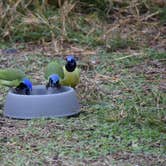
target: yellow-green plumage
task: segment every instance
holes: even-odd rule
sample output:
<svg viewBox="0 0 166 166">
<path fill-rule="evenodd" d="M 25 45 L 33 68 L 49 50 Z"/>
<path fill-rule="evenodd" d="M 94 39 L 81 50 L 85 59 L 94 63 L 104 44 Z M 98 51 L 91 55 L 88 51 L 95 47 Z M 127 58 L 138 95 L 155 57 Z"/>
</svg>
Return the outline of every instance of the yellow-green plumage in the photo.
<svg viewBox="0 0 166 166">
<path fill-rule="evenodd" d="M 63 68 L 64 74 L 64 78 L 65 79 L 61 80 L 60 84 L 61 82 L 61 85 L 67 86 L 71 86 L 71 87 L 75 88 L 75 86 L 79 83 L 80 79 L 80 71 L 77 67 L 73 72 L 68 72 L 65 67 L 64 65 Z"/>
<path fill-rule="evenodd" d="M 45 78 L 48 79 L 51 74 L 58 74 L 61 79 L 65 78 L 64 77 L 64 74 L 62 65 L 56 61 L 52 61 L 54 62 L 50 62 L 47 66 L 45 72 Z"/>
<path fill-rule="evenodd" d="M 25 77 L 25 75 L 22 71 L 15 69 L 0 69 L 0 85 L 4 86 L 13 87 L 18 85 L 21 80 Z"/>
</svg>

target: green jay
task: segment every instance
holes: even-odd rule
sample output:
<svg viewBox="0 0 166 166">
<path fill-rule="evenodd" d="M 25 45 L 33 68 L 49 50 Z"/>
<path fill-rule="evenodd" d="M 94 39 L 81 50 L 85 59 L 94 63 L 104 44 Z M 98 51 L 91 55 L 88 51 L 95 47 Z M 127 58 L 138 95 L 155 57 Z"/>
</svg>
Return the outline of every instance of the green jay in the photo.
<svg viewBox="0 0 166 166">
<path fill-rule="evenodd" d="M 10 87 L 14 88 L 14 91 L 19 94 L 22 94 L 29 95 L 32 90 L 32 85 L 31 81 L 27 78 L 26 79 L 25 73 L 24 73 L 21 71 L 16 69 L 12 69 L 8 68 L 10 69 L 0 69 L 0 85 L 3 86 Z"/>
<path fill-rule="evenodd" d="M 60 84 L 66 86 L 70 86 L 74 88 L 76 87 L 76 86 L 80 81 L 80 71 L 77 67 L 77 64 L 75 59 L 73 55 L 68 55 L 66 58 L 66 63 L 63 67 L 64 75 L 64 79 L 62 79 L 60 83 L 62 83 Z"/>
</svg>

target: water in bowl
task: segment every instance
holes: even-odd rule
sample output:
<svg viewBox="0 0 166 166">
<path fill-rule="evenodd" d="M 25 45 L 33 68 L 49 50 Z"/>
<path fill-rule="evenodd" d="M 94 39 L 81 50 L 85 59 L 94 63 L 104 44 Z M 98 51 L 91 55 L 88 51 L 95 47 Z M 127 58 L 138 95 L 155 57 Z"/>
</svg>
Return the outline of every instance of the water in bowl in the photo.
<svg viewBox="0 0 166 166">
<path fill-rule="evenodd" d="M 37 86 L 34 88 L 32 88 L 32 90 L 30 94 L 31 95 L 44 95 L 53 94 L 57 94 L 65 92 L 69 90 L 69 88 L 67 87 L 53 88 L 48 88 L 47 90 L 45 86 Z M 25 95 L 23 94 L 19 94 L 14 90 L 12 90 L 12 94 L 13 93 L 20 95 Z"/>
</svg>

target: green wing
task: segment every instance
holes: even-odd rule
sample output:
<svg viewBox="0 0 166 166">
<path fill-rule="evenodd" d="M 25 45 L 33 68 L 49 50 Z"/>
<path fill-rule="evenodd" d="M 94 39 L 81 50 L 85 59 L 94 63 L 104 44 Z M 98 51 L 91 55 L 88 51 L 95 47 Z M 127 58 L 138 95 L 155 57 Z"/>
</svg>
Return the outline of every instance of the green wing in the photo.
<svg viewBox="0 0 166 166">
<path fill-rule="evenodd" d="M 48 77 L 52 74 L 58 74 L 62 80 L 64 78 L 64 74 L 62 65 L 56 61 L 52 61 L 54 62 L 50 62 L 46 67 L 45 74 L 45 78 L 48 79 Z"/>
<path fill-rule="evenodd" d="M 8 81 L 19 80 L 19 81 L 23 79 L 25 77 L 25 73 L 22 72 L 22 71 L 15 69 L 0 69 L 0 80 L 4 80 Z"/>
</svg>

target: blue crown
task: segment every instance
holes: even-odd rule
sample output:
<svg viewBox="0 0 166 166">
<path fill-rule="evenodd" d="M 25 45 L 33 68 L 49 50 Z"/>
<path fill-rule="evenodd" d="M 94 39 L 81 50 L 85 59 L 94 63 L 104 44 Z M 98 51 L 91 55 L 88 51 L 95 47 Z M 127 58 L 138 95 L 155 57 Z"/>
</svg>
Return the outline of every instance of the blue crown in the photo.
<svg viewBox="0 0 166 166">
<path fill-rule="evenodd" d="M 23 82 L 31 91 L 32 89 L 32 85 L 31 81 L 27 78 L 25 78 L 22 80 L 22 84 Z"/>
<path fill-rule="evenodd" d="M 60 80 L 60 78 L 57 74 L 53 74 L 48 77 L 55 83 Z"/>
<path fill-rule="evenodd" d="M 68 55 L 66 58 L 67 61 L 70 62 L 73 60 L 75 60 L 73 55 Z"/>
</svg>

